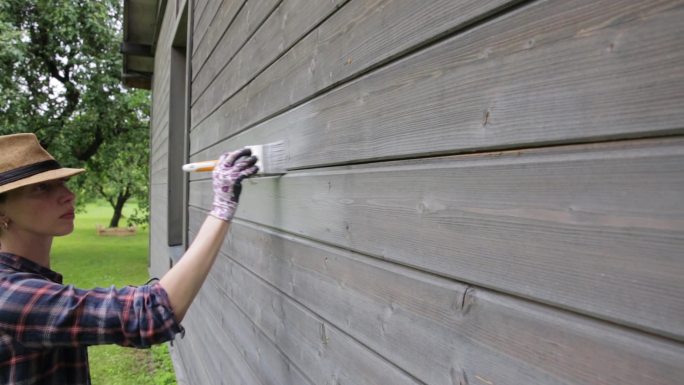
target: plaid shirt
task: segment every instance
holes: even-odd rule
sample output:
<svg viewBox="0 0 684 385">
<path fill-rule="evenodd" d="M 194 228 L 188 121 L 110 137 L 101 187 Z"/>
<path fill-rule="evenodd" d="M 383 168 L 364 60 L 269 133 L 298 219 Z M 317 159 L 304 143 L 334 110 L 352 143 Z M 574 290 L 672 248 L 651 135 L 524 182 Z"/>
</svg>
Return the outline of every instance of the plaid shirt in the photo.
<svg viewBox="0 0 684 385">
<path fill-rule="evenodd" d="M 90 384 L 87 350 L 87 345 L 106 344 L 116 344 L 133 347 L 146 347 L 169 340 L 183 329 L 175 320 L 166 292 L 159 284 L 134 287 L 82 290 L 69 285 L 62 285 L 62 275 L 28 260 L 8 253 L 0 253 L 0 384 L 26 385 L 31 384 L 66 384 L 71 385 Z"/>
</svg>

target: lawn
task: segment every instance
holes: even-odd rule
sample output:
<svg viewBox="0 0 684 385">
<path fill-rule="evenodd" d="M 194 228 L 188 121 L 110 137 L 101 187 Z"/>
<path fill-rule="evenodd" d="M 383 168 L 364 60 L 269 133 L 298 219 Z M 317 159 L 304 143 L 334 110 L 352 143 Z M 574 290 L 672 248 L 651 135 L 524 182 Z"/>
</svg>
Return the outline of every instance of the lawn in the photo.
<svg viewBox="0 0 684 385">
<path fill-rule="evenodd" d="M 148 279 L 147 261 L 148 255 L 148 229 L 138 229 L 137 235 L 124 237 L 108 237 L 96 235 L 96 224 L 107 225 L 113 211 L 110 206 L 103 202 L 86 206 L 86 212 L 77 213 L 74 232 L 69 236 L 56 238 L 53 244 L 51 260 L 52 269 L 63 274 L 65 283 L 73 284 L 80 288 L 138 285 L 146 283 Z M 109 345 L 89 347 L 89 353 L 92 381 L 93 385 L 167 385 L 176 384 L 175 377 L 166 344 L 142 350 Z M 132 211 L 132 207 L 124 209 L 124 215 Z M 124 219 L 120 225 L 125 225 Z"/>
</svg>

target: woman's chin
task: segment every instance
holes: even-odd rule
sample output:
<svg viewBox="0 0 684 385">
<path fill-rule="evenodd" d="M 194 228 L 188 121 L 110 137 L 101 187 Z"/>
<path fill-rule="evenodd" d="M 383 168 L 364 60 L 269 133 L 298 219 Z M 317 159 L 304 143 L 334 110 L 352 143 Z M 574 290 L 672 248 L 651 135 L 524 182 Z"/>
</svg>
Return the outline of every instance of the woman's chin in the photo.
<svg viewBox="0 0 684 385">
<path fill-rule="evenodd" d="M 55 232 L 54 236 L 63 236 L 71 234 L 73 232 L 74 228 L 73 224 L 70 226 L 63 226 Z"/>
</svg>

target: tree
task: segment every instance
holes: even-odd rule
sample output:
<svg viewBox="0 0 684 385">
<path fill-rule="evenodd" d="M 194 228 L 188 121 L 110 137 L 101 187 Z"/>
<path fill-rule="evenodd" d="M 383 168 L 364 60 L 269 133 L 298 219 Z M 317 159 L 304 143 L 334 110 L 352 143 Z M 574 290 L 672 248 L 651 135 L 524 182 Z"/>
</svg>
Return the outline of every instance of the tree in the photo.
<svg viewBox="0 0 684 385">
<path fill-rule="evenodd" d="M 124 205 L 130 198 L 137 198 L 138 202 L 137 214 L 127 219 L 130 224 L 138 224 L 147 223 L 149 208 L 148 195 L 149 155 L 148 122 L 150 101 L 148 93 L 119 94 L 120 100 L 116 105 L 122 107 L 118 117 L 120 127 L 127 127 L 116 136 L 102 143 L 96 152 L 86 162 L 88 178 L 80 180 L 79 193 L 86 196 L 98 196 L 105 199 L 112 207 L 114 211 L 108 227 L 118 227 Z M 102 115 L 98 112 L 90 113 L 79 116 L 74 123 L 77 126 L 94 124 L 93 120 Z"/>
<path fill-rule="evenodd" d="M 119 0 L 3 0 L 0 4 L 0 112 L 0 134 L 19 132 L 35 132 L 44 147 L 57 157 L 64 166 L 88 168 L 87 177 L 75 177 L 75 185 L 84 201 L 99 195 L 114 205 L 115 212 L 110 225 L 117 225 L 122 203 L 133 197 L 137 198 L 142 207 L 147 207 L 147 154 L 149 111 L 149 94 L 145 91 L 124 89 L 120 80 L 122 60 L 118 47 L 121 40 L 121 5 Z M 117 170 L 115 165 L 127 165 Z"/>
</svg>

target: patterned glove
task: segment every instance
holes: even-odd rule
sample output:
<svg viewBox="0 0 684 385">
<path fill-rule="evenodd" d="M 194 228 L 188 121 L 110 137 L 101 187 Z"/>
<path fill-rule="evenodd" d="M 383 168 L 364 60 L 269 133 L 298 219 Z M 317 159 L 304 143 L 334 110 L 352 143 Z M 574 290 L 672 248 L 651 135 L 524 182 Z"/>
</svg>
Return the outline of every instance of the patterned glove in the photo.
<svg viewBox="0 0 684 385">
<path fill-rule="evenodd" d="M 257 158 L 251 155 L 251 151 L 247 149 L 240 150 L 224 154 L 220 158 L 212 173 L 214 197 L 212 210 L 209 214 L 225 221 L 231 221 L 236 211 L 241 189 L 241 182 L 242 180 L 255 174 L 259 170 L 255 165 Z"/>
</svg>

